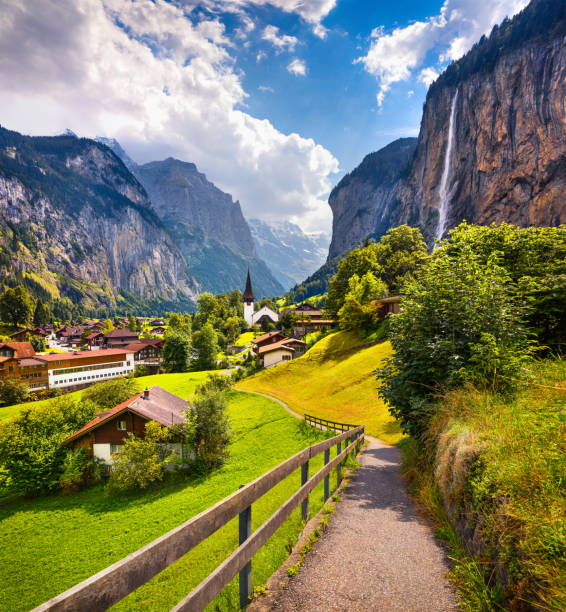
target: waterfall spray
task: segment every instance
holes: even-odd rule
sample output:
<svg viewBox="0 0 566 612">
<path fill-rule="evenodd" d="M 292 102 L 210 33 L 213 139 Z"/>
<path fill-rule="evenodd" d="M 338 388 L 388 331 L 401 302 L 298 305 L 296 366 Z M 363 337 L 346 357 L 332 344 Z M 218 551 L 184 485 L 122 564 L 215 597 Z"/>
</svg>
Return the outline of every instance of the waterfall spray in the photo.
<svg viewBox="0 0 566 612">
<path fill-rule="evenodd" d="M 451 197 L 451 191 L 449 188 L 449 182 L 451 166 L 451 161 L 454 145 L 455 126 L 456 104 L 458 96 L 458 90 L 456 90 L 451 105 L 450 119 L 449 124 L 448 141 L 445 153 L 444 162 L 444 166 L 439 191 L 438 221 L 435 238 L 441 240 L 447 228 L 448 213 Z"/>
</svg>

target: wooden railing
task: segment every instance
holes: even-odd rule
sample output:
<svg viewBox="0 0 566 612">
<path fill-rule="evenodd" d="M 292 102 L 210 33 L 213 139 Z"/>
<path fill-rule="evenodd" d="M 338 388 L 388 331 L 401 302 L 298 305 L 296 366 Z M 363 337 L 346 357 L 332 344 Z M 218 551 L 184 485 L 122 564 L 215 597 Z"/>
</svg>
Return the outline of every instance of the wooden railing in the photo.
<svg viewBox="0 0 566 612">
<path fill-rule="evenodd" d="M 239 515 L 239 547 L 217 568 L 174 608 L 173 612 L 203 610 L 226 586 L 239 571 L 240 607 L 248 605 L 252 592 L 251 577 L 251 564 L 253 557 L 301 503 L 303 521 L 308 519 L 309 494 L 324 478 L 324 500 L 328 500 L 330 492 L 329 480 L 331 470 L 337 468 L 337 483 L 341 481 L 341 466 L 348 454 L 358 451 L 364 439 L 364 426 L 359 426 L 303 450 L 211 507 L 137 551 L 36 608 L 34 612 L 52 611 L 95 612 L 106 610 L 158 574 L 234 518 Z M 301 487 L 252 534 L 251 529 L 252 504 L 301 466 Z M 309 460 L 324 452 L 324 466 L 309 479 Z M 330 449 L 336 445 L 336 456 L 330 461 Z"/>
<path fill-rule="evenodd" d="M 343 432 L 348 431 L 354 429 L 358 427 L 358 425 L 336 422 L 321 418 L 306 414 L 304 416 L 305 422 L 313 427 L 320 429 L 339 431 Z"/>
</svg>

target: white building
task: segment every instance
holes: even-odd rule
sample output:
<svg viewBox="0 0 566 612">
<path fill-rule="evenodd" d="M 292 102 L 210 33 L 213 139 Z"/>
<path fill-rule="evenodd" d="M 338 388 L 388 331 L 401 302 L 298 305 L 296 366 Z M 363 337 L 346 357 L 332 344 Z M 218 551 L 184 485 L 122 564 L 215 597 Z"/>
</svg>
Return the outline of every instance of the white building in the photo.
<svg viewBox="0 0 566 612">
<path fill-rule="evenodd" d="M 261 325 L 264 322 L 270 322 L 274 324 L 279 321 L 279 314 L 273 310 L 266 306 L 264 306 L 254 313 L 254 302 L 255 298 L 252 287 L 249 270 L 248 270 L 245 290 L 242 298 L 244 305 L 244 318 L 250 327 L 255 324 Z"/>
</svg>

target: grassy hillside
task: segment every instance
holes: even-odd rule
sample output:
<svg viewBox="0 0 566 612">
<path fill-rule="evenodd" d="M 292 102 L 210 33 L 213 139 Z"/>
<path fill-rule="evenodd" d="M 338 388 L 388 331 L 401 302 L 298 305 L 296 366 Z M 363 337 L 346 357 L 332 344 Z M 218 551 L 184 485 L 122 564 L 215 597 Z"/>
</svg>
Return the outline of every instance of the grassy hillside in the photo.
<svg viewBox="0 0 566 612">
<path fill-rule="evenodd" d="M 303 448 L 323 438 L 328 434 L 307 427 L 270 399 L 232 391 L 228 408 L 234 433 L 229 458 L 223 467 L 206 478 L 172 480 L 151 491 L 112 499 L 106 496 L 100 487 L 69 496 L 55 495 L 45 498 L 12 502 L 0 508 L 0 591 L 2 595 L 2 610 L 8 612 L 28 610 L 118 560 L 202 511 Z M 193 551 L 113 608 L 119 610 L 169 610 L 237 547 L 237 518 Z M 300 507 L 255 558 L 253 564 L 253 585 L 263 584 L 288 555 L 284 546 L 300 532 Z M 252 521 L 254 530 L 300 485 L 300 470 L 286 479 L 255 504 L 252 509 Z M 238 589 L 236 580 L 209 606 L 210 610 L 237 610 Z M 322 482 L 311 497 L 311 514 L 320 508 L 322 501 Z M 321 457 L 311 466 L 311 473 L 323 466 Z"/>
<path fill-rule="evenodd" d="M 377 382 L 373 372 L 392 349 L 388 342 L 360 349 L 363 342 L 354 332 L 337 332 L 326 337 L 318 343 L 301 358 L 261 372 L 238 383 L 239 388 L 267 393 L 283 400 L 294 410 L 301 414 L 307 413 L 328 419 L 356 424 L 365 424 L 367 433 L 390 443 L 396 443 L 403 437 L 397 424 L 389 414 L 387 408 L 377 395 Z"/>
<path fill-rule="evenodd" d="M 196 387 L 204 381 L 213 372 L 207 371 L 193 372 L 152 375 L 135 379 L 140 391 L 147 387 L 157 385 L 168 391 L 181 397 L 187 400 L 194 392 Z M 55 399 L 55 398 L 33 402 L 29 402 L 12 406 L 0 407 L 0 420 L 10 417 L 16 414 L 23 408 L 34 408 L 47 405 Z M 67 394 L 74 397 L 81 397 L 83 389 Z"/>
</svg>

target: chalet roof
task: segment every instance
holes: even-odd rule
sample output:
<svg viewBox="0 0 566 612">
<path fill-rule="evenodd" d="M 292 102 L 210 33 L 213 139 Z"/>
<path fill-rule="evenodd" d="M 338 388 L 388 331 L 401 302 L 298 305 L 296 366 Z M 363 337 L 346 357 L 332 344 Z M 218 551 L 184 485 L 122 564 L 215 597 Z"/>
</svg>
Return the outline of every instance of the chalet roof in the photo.
<svg viewBox="0 0 566 612">
<path fill-rule="evenodd" d="M 313 318 L 304 319 L 295 321 L 298 325 L 302 324 L 333 324 L 337 322 L 333 319 L 325 319 L 317 318 L 313 317 Z"/>
<path fill-rule="evenodd" d="M 105 338 L 122 338 L 129 337 L 127 338 L 133 337 L 138 338 L 137 332 L 133 332 L 127 328 L 118 328 L 120 329 L 115 329 L 105 334 Z"/>
<path fill-rule="evenodd" d="M 285 337 L 283 333 L 279 331 L 273 331 L 262 335 L 253 339 L 252 339 L 251 343 L 258 344 L 273 337 L 273 336 L 280 335 L 284 338 Z"/>
<path fill-rule="evenodd" d="M 43 361 L 51 362 L 52 361 L 75 359 L 99 357 L 100 356 L 105 356 L 124 355 L 128 352 L 124 349 L 103 349 L 105 350 L 89 351 L 84 351 L 61 353 L 54 353 L 42 355 L 39 358 Z"/>
<path fill-rule="evenodd" d="M 243 301 L 253 301 L 255 300 L 255 296 L 253 292 L 250 276 L 249 267 L 248 270 L 245 290 L 243 295 L 242 297 Z"/>
<path fill-rule="evenodd" d="M 301 311 L 312 311 L 321 312 L 321 310 L 311 304 L 307 302 L 305 302 L 296 307 L 296 310 Z"/>
<path fill-rule="evenodd" d="M 389 296 L 391 297 L 387 297 L 378 299 L 378 302 L 385 304 L 390 303 L 399 303 L 403 300 L 403 296 Z"/>
<path fill-rule="evenodd" d="M 284 350 L 290 352 L 295 352 L 295 349 L 290 346 L 286 343 L 291 339 L 286 338 L 286 339 L 276 343 L 270 344 L 260 347 L 258 351 L 260 355 L 274 351 L 279 350 Z"/>
<path fill-rule="evenodd" d="M 102 335 L 103 335 L 101 331 L 96 331 L 92 333 L 85 339 L 90 340 L 91 340 Z"/>
<path fill-rule="evenodd" d="M 146 399 L 144 393 L 140 393 L 111 409 L 98 415 L 94 419 L 63 441 L 63 445 L 97 428 L 109 420 L 114 418 L 123 412 L 130 411 L 148 420 L 153 420 L 168 427 L 174 424 L 182 424 L 184 420 L 183 413 L 189 405 L 187 401 L 157 386 L 152 386 Z"/>
<path fill-rule="evenodd" d="M 34 366 L 41 365 L 41 366 L 45 365 L 45 361 L 44 363 L 40 358 L 24 358 L 19 360 L 19 366 L 21 367 Z"/>
<path fill-rule="evenodd" d="M 157 347 L 162 346 L 165 342 L 165 340 L 160 338 L 139 338 L 136 342 L 136 343 L 148 345 L 152 345 Z"/>
<path fill-rule="evenodd" d="M 133 353 L 136 353 L 148 347 L 157 348 L 156 345 L 149 343 L 134 342 L 134 343 L 127 344 L 124 348 L 125 351 Z"/>
<path fill-rule="evenodd" d="M 10 342 L 6 342 L 0 343 L 0 350 L 4 347 L 8 347 L 14 351 L 14 358 L 20 358 L 31 357 L 35 356 L 35 351 L 32 346 L 30 342 Z"/>
</svg>

